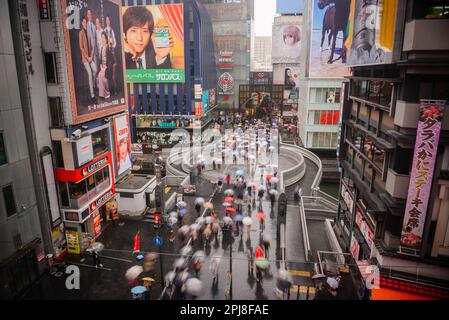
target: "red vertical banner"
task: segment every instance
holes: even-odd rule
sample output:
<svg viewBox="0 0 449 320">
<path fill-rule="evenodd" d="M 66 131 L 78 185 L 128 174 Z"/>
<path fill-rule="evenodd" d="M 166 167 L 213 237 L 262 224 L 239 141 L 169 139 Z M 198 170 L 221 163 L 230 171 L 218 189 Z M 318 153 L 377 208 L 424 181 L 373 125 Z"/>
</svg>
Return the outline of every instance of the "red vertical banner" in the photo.
<svg viewBox="0 0 449 320">
<path fill-rule="evenodd" d="M 133 252 L 135 253 L 140 252 L 140 232 L 138 231 L 135 236 L 134 239 L 134 245 Z"/>
<path fill-rule="evenodd" d="M 423 104 L 420 108 L 420 115 L 417 132 L 415 148 L 411 173 L 410 178 L 410 182 L 403 225 L 400 245 L 418 250 L 421 248 L 423 232 L 427 214 L 434 171 L 443 117 L 443 104 Z"/>
</svg>

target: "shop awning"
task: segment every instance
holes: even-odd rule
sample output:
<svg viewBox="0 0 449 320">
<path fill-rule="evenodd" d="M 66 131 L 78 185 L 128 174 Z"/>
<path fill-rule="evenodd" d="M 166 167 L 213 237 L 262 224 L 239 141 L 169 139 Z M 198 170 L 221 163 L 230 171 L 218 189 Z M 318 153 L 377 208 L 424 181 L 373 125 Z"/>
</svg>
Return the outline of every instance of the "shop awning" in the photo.
<svg viewBox="0 0 449 320">
<path fill-rule="evenodd" d="M 378 289 L 372 289 L 371 292 L 371 299 L 374 300 L 437 300 L 426 296 L 424 296 L 410 293 L 392 289 L 388 288 L 382 288 Z"/>
</svg>

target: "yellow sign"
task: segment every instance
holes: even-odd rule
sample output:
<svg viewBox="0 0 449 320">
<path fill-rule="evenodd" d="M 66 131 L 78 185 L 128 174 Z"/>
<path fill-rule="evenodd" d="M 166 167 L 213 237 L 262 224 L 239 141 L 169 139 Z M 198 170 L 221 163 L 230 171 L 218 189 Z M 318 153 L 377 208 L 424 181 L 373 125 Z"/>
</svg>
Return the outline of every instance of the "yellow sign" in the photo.
<svg viewBox="0 0 449 320">
<path fill-rule="evenodd" d="M 73 230 L 66 230 L 67 247 L 69 255 L 70 254 L 80 254 L 80 244 L 79 239 L 78 232 Z"/>
</svg>

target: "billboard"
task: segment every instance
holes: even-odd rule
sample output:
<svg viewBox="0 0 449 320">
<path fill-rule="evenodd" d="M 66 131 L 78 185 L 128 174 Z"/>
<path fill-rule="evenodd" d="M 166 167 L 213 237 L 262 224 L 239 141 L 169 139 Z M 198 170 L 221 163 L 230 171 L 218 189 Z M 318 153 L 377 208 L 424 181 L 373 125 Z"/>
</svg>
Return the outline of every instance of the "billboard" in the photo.
<svg viewBox="0 0 449 320">
<path fill-rule="evenodd" d="M 209 94 L 209 90 L 205 90 L 204 92 L 203 90 L 202 101 L 202 113 L 205 114 L 208 110 L 210 108 L 209 103 L 210 96 Z"/>
<path fill-rule="evenodd" d="M 114 119 L 115 145 L 116 176 L 119 176 L 125 172 L 132 167 L 131 156 L 131 145 L 129 124 L 127 115 L 123 115 Z"/>
<path fill-rule="evenodd" d="M 349 34 L 347 43 L 348 53 L 348 65 L 355 66 L 359 65 L 382 64 L 387 64 L 392 63 L 393 56 L 394 36 L 396 28 L 397 0 L 386 1 L 374 0 L 352 0 L 350 17 Z"/>
<path fill-rule="evenodd" d="M 410 176 L 410 182 L 401 237 L 401 246 L 403 246 L 419 250 L 421 246 L 424 226 L 427 214 L 432 184 L 437 153 L 443 117 L 443 104 L 423 104 L 420 108 L 420 115 L 417 132 L 412 168 Z"/>
<path fill-rule="evenodd" d="M 216 89 L 214 88 L 209 90 L 209 106 L 212 108 L 216 106 Z"/>
<path fill-rule="evenodd" d="M 102 1 L 88 0 L 73 2 L 62 0 L 61 4 L 63 19 L 63 29 L 66 52 L 67 71 L 70 93 L 70 105 L 73 125 L 103 117 L 126 110 L 126 95 L 123 62 L 123 54 L 121 38 L 122 30 L 120 15 L 120 0 L 106 0 Z"/>
<path fill-rule="evenodd" d="M 345 43 L 347 36 L 347 27 L 349 20 L 351 0 L 337 0 L 333 1 L 313 0 L 312 27 L 310 52 L 309 78 L 341 78 L 350 75 L 350 71 L 346 66 L 346 54 Z"/>
<path fill-rule="evenodd" d="M 298 67 L 287 67 L 286 69 L 285 67 L 284 86 L 285 90 L 292 90 L 296 88 L 299 88 L 300 72 L 300 68 Z"/>
<path fill-rule="evenodd" d="M 301 29 L 300 25 L 288 24 L 282 25 L 273 25 L 272 42 L 272 63 L 300 63 L 301 36 Z"/>
<path fill-rule="evenodd" d="M 296 1 L 288 0 L 276 0 L 276 13 L 279 14 L 298 14 L 303 12 L 303 1 L 301 0 L 294 0 Z"/>
<path fill-rule="evenodd" d="M 125 55 L 126 73 L 126 78 L 128 82 L 135 83 L 185 83 L 184 34 L 184 21 L 183 4 L 162 4 L 160 5 L 134 6 L 122 7 L 123 31 L 123 39 Z"/>
</svg>

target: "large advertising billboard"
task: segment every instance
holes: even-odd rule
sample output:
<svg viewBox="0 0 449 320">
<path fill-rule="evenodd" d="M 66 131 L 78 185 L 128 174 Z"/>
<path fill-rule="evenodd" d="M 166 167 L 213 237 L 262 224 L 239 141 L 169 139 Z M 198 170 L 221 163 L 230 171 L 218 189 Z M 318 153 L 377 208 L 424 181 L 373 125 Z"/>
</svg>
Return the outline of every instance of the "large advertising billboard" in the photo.
<svg viewBox="0 0 449 320">
<path fill-rule="evenodd" d="M 318 0 L 313 0 L 312 27 L 312 32 L 311 36 L 309 78 L 341 78 L 350 75 L 350 71 L 346 66 L 346 54 L 345 43 L 347 36 L 347 28 L 349 20 L 351 0 L 336 0 L 332 1 Z"/>
<path fill-rule="evenodd" d="M 412 248 L 416 250 L 420 249 L 422 242 L 422 237 L 427 214 L 432 184 L 437 153 L 443 117 L 443 110 L 444 106 L 441 104 L 423 104 L 420 108 L 420 116 L 418 124 L 417 134 L 410 178 L 410 182 L 403 225 L 401 239 L 401 246 Z"/>
<path fill-rule="evenodd" d="M 61 0 L 61 5 L 63 17 L 63 26 L 70 94 L 70 103 L 72 118 L 72 124 L 76 124 L 107 116 L 127 109 L 126 102 L 126 94 L 123 63 L 123 54 L 121 38 L 122 30 L 120 15 L 120 0 L 110 0 L 98 1 L 94 0 L 72 1 Z"/>
<path fill-rule="evenodd" d="M 272 63 L 300 63 L 301 39 L 301 30 L 300 25 L 288 24 L 282 25 L 273 25 L 272 44 Z"/>
<path fill-rule="evenodd" d="M 384 1 L 376 0 L 352 0 L 350 17 L 349 34 L 347 43 L 348 53 L 348 65 L 355 66 L 359 65 L 382 64 L 392 63 L 394 44 L 394 38 L 396 27 L 397 0 Z"/>
<path fill-rule="evenodd" d="M 284 82 L 284 86 L 285 90 L 292 90 L 296 88 L 299 88 L 300 72 L 300 68 L 298 67 L 286 67 L 285 70 Z"/>
<path fill-rule="evenodd" d="M 116 171 L 118 177 L 132 167 L 131 156 L 131 145 L 129 124 L 127 115 L 123 115 L 114 119 L 115 143 L 115 151 Z"/>
<path fill-rule="evenodd" d="M 127 81 L 133 83 L 185 83 L 184 34 L 184 21 L 183 4 L 162 4 L 160 5 L 134 6 L 122 7 L 123 31 L 123 40 L 125 53 L 126 75 Z"/>
</svg>

